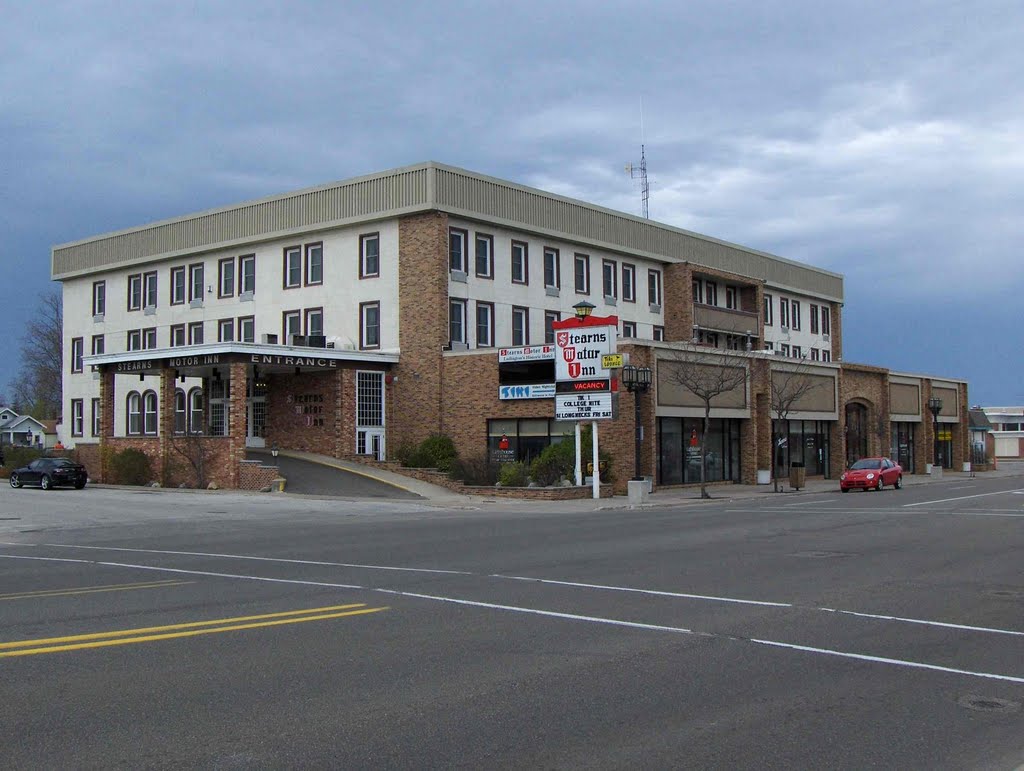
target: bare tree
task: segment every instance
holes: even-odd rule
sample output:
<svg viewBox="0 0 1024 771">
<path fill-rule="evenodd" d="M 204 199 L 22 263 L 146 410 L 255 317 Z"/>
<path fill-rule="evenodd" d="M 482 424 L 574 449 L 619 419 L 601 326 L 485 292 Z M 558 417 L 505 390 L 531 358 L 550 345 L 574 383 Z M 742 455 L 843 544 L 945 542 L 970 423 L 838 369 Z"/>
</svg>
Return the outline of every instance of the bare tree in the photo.
<svg viewBox="0 0 1024 771">
<path fill-rule="evenodd" d="M 785 360 L 786 368 L 770 368 L 770 388 L 771 410 L 773 415 L 772 438 L 772 460 L 774 491 L 779 492 L 779 457 L 782 444 L 781 425 L 802 399 L 822 385 L 821 381 L 813 377 L 811 369 L 806 360 Z"/>
<path fill-rule="evenodd" d="M 187 433 L 175 436 L 170 441 L 170 445 L 178 457 L 185 462 L 195 477 L 195 489 L 205 489 L 207 485 L 207 469 L 209 457 L 208 446 L 205 440 L 205 436 L 199 432 L 189 431 Z"/>
<path fill-rule="evenodd" d="M 40 294 L 37 313 L 27 321 L 20 348 L 21 362 L 19 372 L 10 384 L 10 391 L 18 411 L 40 419 L 55 419 L 60 418 L 62 399 L 63 336 L 62 313 L 62 299 L 59 291 L 55 290 Z"/>
<path fill-rule="evenodd" d="M 746 383 L 747 369 L 743 361 L 733 361 L 698 350 L 682 350 L 676 352 L 671 360 L 678 364 L 669 370 L 668 379 L 696 396 L 704 408 L 704 414 L 701 434 L 699 442 L 700 450 L 700 491 L 702 499 L 710 498 L 706 485 L 706 471 L 707 455 L 705 451 L 705 438 L 709 432 L 711 407 L 716 399 L 732 392 Z"/>
</svg>

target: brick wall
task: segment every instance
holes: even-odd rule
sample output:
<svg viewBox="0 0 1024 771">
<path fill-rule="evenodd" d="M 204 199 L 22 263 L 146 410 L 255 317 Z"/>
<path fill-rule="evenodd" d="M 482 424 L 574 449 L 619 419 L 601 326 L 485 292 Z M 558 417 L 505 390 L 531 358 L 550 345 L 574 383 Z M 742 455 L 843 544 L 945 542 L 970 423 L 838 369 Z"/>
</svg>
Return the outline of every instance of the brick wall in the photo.
<svg viewBox="0 0 1024 771">
<path fill-rule="evenodd" d="M 220 488 L 231 488 L 233 479 L 237 477 L 237 463 L 232 456 L 230 440 L 226 437 L 190 436 L 169 436 L 164 443 L 167 451 L 165 469 L 162 484 L 167 487 L 177 487 L 183 485 L 189 488 L 200 487 L 197 475 L 196 465 L 201 459 L 205 480 L 204 488 L 213 482 Z"/>
<path fill-rule="evenodd" d="M 268 387 L 266 401 L 267 410 L 265 440 L 268 447 L 276 444 L 281 449 L 315 453 L 337 457 L 342 447 L 343 423 L 338 414 L 346 401 L 349 412 L 354 411 L 354 392 L 342 400 L 342 370 L 323 372 L 301 372 L 295 375 L 275 374 L 266 376 Z"/>
<path fill-rule="evenodd" d="M 842 427 L 838 432 L 839 443 L 833 443 L 832 458 L 832 467 L 837 470 L 845 467 L 847 452 L 845 427 L 846 423 L 845 408 L 850 402 L 857 402 L 867 407 L 866 433 L 867 437 L 867 456 L 889 456 L 891 447 L 890 439 L 891 427 L 888 408 L 889 394 L 887 370 L 881 368 L 852 364 L 842 364 L 839 388 L 839 423 Z"/>
<path fill-rule="evenodd" d="M 394 406 L 389 445 L 391 455 L 404 444 L 416 444 L 431 434 L 442 431 L 442 398 L 441 383 L 441 351 L 448 341 L 448 216 L 437 211 L 400 219 L 399 226 L 399 319 L 402 360 L 393 370 L 397 379 L 390 395 Z"/>
<path fill-rule="evenodd" d="M 275 466 L 264 465 L 258 461 L 243 461 L 240 467 L 239 477 L 240 481 L 239 488 L 247 490 L 260 490 L 272 486 L 273 481 L 280 476 L 279 468 Z"/>
</svg>

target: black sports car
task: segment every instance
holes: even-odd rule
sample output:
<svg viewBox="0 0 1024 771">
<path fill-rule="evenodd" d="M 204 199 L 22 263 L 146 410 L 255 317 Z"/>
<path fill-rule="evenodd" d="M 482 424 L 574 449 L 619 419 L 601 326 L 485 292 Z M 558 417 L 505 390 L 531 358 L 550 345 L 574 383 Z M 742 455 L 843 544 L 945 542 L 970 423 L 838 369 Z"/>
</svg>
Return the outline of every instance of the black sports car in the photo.
<svg viewBox="0 0 1024 771">
<path fill-rule="evenodd" d="M 82 489 L 86 484 L 88 476 L 85 467 L 66 458 L 53 458 L 45 457 L 34 460 L 27 466 L 12 471 L 10 475 L 10 483 L 12 488 L 19 488 L 25 485 L 37 485 L 45 490 L 60 486 L 73 486 L 78 489 Z"/>
</svg>

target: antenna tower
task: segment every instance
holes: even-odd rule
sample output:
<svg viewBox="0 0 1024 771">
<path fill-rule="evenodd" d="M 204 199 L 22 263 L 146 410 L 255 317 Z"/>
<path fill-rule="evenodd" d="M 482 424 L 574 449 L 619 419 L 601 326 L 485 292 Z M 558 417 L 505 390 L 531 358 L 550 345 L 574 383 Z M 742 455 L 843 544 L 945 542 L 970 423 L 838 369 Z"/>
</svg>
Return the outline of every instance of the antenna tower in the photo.
<svg viewBox="0 0 1024 771">
<path fill-rule="evenodd" d="M 641 100 L 641 159 L 638 167 L 631 164 L 626 165 L 626 170 L 632 179 L 639 179 L 641 192 L 642 204 L 642 214 L 645 219 L 649 219 L 649 202 L 650 192 L 647 171 L 645 152 L 643 124 L 642 99 Z"/>
</svg>

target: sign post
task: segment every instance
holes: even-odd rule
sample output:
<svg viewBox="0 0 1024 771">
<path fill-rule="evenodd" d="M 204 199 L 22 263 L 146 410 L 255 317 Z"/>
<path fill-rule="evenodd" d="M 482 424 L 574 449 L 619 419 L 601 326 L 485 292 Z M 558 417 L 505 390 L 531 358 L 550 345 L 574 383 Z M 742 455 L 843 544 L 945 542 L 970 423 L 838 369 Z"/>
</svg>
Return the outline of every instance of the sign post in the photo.
<svg viewBox="0 0 1024 771">
<path fill-rule="evenodd" d="M 592 428 L 593 483 L 593 498 L 600 498 L 600 482 L 598 420 L 615 418 L 613 392 L 618 389 L 612 370 L 616 365 L 621 366 L 621 357 L 615 357 L 618 322 L 617 316 L 601 317 L 580 315 L 551 323 L 555 336 L 555 419 L 576 421 L 576 485 L 582 484 L 580 425 L 581 421 L 590 421 Z"/>
</svg>

